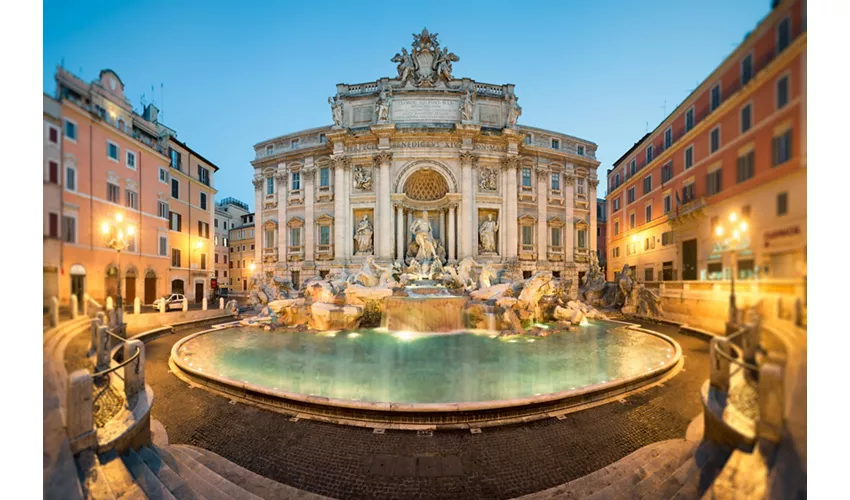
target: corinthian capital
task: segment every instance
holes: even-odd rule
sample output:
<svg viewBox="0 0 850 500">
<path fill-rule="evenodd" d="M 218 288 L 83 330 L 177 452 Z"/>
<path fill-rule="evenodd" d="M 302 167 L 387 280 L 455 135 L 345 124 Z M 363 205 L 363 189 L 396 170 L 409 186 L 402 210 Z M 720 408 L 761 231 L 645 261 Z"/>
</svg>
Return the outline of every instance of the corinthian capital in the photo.
<svg viewBox="0 0 850 500">
<path fill-rule="evenodd" d="M 345 169 L 349 167 L 351 161 L 349 157 L 345 156 L 336 156 L 331 158 L 331 162 L 334 169 L 340 168 Z"/>
<path fill-rule="evenodd" d="M 317 169 L 313 166 L 314 167 L 306 167 L 301 170 L 302 176 L 303 176 L 305 180 L 312 180 L 314 177 L 316 170 Z"/>
<path fill-rule="evenodd" d="M 591 188 L 596 189 L 599 183 L 599 180 L 597 179 L 592 179 L 588 181 Z"/>
<path fill-rule="evenodd" d="M 461 153 L 460 154 L 460 160 L 462 165 L 474 165 L 477 161 L 477 155 L 466 151 Z"/>
<path fill-rule="evenodd" d="M 506 169 L 511 169 L 511 168 L 515 169 L 519 166 L 520 160 L 519 156 L 512 155 L 505 157 L 502 161 L 503 167 Z"/>
<path fill-rule="evenodd" d="M 263 183 L 263 178 L 256 178 L 252 180 L 252 181 L 255 191 L 259 191 L 262 189 Z"/>
<path fill-rule="evenodd" d="M 382 151 L 378 153 L 373 157 L 374 165 L 379 167 L 384 164 L 388 164 L 391 162 L 393 155 L 391 152 L 386 151 Z"/>
<path fill-rule="evenodd" d="M 280 171 L 275 174 L 275 180 L 278 185 L 282 185 L 286 183 L 287 181 L 288 176 L 287 172 L 283 171 Z"/>
</svg>

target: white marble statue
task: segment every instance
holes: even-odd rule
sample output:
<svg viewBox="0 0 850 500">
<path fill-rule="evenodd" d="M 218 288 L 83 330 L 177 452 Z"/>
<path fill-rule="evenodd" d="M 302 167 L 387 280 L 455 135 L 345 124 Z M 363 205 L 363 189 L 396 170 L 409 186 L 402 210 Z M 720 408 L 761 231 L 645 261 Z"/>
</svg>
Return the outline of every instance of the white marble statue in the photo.
<svg viewBox="0 0 850 500">
<path fill-rule="evenodd" d="M 414 235 L 414 240 L 418 247 L 418 249 L 415 260 L 422 262 L 427 259 L 437 259 L 436 241 L 433 237 L 431 224 L 428 218 L 428 212 L 424 211 L 421 218 L 415 219 L 409 228 L 410 233 Z"/>
<path fill-rule="evenodd" d="M 448 52 L 448 49 L 444 47 L 442 51 L 438 52 L 433 64 L 434 64 L 434 68 L 437 78 L 444 78 L 448 82 L 452 80 L 452 62 L 456 62 L 460 59 L 453 53 Z"/>
<path fill-rule="evenodd" d="M 332 97 L 328 97 L 328 101 L 332 108 L 332 114 L 335 128 L 342 126 L 343 120 L 343 106 L 342 101 Z"/>
<path fill-rule="evenodd" d="M 483 167 L 480 171 L 479 180 L 479 191 L 489 191 L 493 192 L 497 191 L 497 174 L 494 168 L 487 167 Z"/>
<path fill-rule="evenodd" d="M 399 63 L 397 67 L 398 75 L 400 82 L 401 87 L 413 76 L 416 66 L 412 55 L 407 52 L 406 48 L 402 48 L 402 53 L 394 56 L 391 61 Z"/>
<path fill-rule="evenodd" d="M 507 126 L 509 128 L 516 128 L 518 119 L 521 115 L 522 111 L 521 107 L 517 104 L 517 97 L 513 94 L 511 94 L 507 97 L 508 101 Z"/>
<path fill-rule="evenodd" d="M 388 92 L 386 88 L 382 89 L 376 104 L 377 119 L 378 123 L 384 123 L 388 122 L 392 93 L 391 95 L 392 89 Z"/>
<path fill-rule="evenodd" d="M 372 191 L 372 172 L 370 168 L 358 165 L 353 168 L 353 175 L 356 189 L 363 191 Z"/>
<path fill-rule="evenodd" d="M 482 269 L 479 276 L 479 289 L 486 288 L 490 287 L 492 284 L 492 280 L 497 277 L 497 273 L 493 267 L 491 262 L 487 262 Z"/>
<path fill-rule="evenodd" d="M 356 255 L 371 254 L 373 251 L 373 227 L 367 215 L 364 215 L 362 220 L 359 222 L 355 231 L 355 237 L 357 244 Z"/>
<path fill-rule="evenodd" d="M 488 214 L 487 219 L 482 222 L 479 228 L 479 236 L 480 242 L 479 249 L 479 253 L 496 253 L 496 243 L 497 239 L 496 235 L 499 228 L 498 221 L 493 220 L 493 214 Z"/>
<path fill-rule="evenodd" d="M 460 107 L 462 121 L 469 121 L 473 120 L 473 112 L 474 108 L 473 95 L 471 89 L 468 88 L 465 95 Z"/>
<path fill-rule="evenodd" d="M 379 272 L 380 268 L 376 265 L 372 256 L 368 256 L 361 266 L 360 270 L 353 274 L 349 279 L 349 284 L 358 284 L 367 287 L 374 287 L 378 285 L 380 281 Z"/>
</svg>

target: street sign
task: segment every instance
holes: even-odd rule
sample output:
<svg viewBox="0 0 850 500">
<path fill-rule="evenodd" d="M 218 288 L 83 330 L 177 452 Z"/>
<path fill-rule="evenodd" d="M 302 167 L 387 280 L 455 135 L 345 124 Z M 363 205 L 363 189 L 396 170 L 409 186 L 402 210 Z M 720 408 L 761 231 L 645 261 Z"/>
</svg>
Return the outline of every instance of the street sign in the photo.
<svg viewBox="0 0 850 500">
<path fill-rule="evenodd" d="M 211 282 L 211 288 L 215 289 L 216 287 L 217 289 L 217 281 L 216 279 L 212 279 Z"/>
</svg>

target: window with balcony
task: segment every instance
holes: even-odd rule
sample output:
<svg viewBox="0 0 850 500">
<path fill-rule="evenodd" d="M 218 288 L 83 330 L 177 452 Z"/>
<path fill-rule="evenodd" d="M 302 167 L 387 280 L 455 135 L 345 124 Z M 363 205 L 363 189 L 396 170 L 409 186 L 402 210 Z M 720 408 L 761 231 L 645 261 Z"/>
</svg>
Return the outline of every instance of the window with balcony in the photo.
<svg viewBox="0 0 850 500">
<path fill-rule="evenodd" d="M 751 128 L 752 122 L 752 104 L 748 104 L 741 108 L 740 115 L 740 126 L 742 134 L 747 132 Z"/>
<path fill-rule="evenodd" d="M 682 194 L 682 203 L 687 203 L 691 201 L 695 198 L 694 183 L 692 182 L 683 187 Z"/>
<path fill-rule="evenodd" d="M 652 189 L 652 178 L 651 174 L 650 174 L 643 179 L 643 194 L 648 194 Z"/>
<path fill-rule="evenodd" d="M 741 84 L 746 85 L 751 79 L 753 75 L 753 58 L 752 53 L 748 53 L 742 60 L 741 65 Z"/>
<path fill-rule="evenodd" d="M 790 160 L 792 153 L 792 133 L 791 129 L 789 129 L 779 136 L 773 138 L 772 146 L 773 152 L 773 166 L 777 166 Z"/>
<path fill-rule="evenodd" d="M 531 168 L 522 168 L 521 175 L 521 184 L 523 188 L 527 189 L 531 189 L 532 186 L 531 181 Z"/>
<path fill-rule="evenodd" d="M 685 131 L 688 132 L 694 127 L 695 123 L 695 117 L 694 108 L 692 105 L 687 111 L 685 117 Z"/>
<path fill-rule="evenodd" d="M 791 43 L 791 22 L 789 16 L 780 21 L 777 27 L 777 53 L 779 53 L 786 49 Z"/>
<path fill-rule="evenodd" d="M 179 182 L 177 179 L 173 178 L 171 180 L 171 197 L 175 199 L 179 199 Z"/>
<path fill-rule="evenodd" d="M 788 104 L 789 96 L 789 79 L 787 75 L 778 79 L 776 85 L 776 105 L 777 109 L 781 109 Z"/>
<path fill-rule="evenodd" d="M 710 135 L 710 153 L 714 153 L 719 149 L 720 145 L 720 127 L 719 125 L 711 130 Z"/>
<path fill-rule="evenodd" d="M 210 171 L 206 168 L 199 165 L 197 167 L 198 178 L 201 183 L 207 186 L 211 185 L 210 184 Z"/>
<path fill-rule="evenodd" d="M 172 248 L 172 253 L 171 266 L 177 268 L 181 267 L 182 264 L 181 253 L 180 249 Z"/>
<path fill-rule="evenodd" d="M 664 134 L 664 146 L 665 150 L 671 147 L 673 142 L 672 128 L 668 127 Z"/>
<path fill-rule="evenodd" d="M 755 150 L 750 150 L 750 151 L 737 158 L 737 182 L 740 183 L 750 179 L 754 176 L 754 169 L 755 165 L 754 160 Z"/>
<path fill-rule="evenodd" d="M 710 94 L 710 111 L 713 111 L 719 107 L 721 103 L 721 85 L 718 81 L 718 83 L 714 85 L 711 89 Z"/>
<path fill-rule="evenodd" d="M 633 185 L 627 192 L 627 203 L 632 204 L 635 200 L 635 188 Z"/>
<path fill-rule="evenodd" d="M 107 182 L 107 199 L 108 201 L 116 204 L 120 203 L 120 186 L 116 184 L 110 183 L 112 182 Z"/>
</svg>

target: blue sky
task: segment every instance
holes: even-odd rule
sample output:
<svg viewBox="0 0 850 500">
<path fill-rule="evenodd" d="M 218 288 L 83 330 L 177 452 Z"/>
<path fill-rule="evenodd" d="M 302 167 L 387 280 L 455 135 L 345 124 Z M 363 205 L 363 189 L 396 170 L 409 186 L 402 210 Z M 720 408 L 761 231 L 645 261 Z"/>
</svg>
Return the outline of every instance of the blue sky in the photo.
<svg viewBox="0 0 850 500">
<path fill-rule="evenodd" d="M 215 182 L 220 198 L 233 195 L 253 206 L 252 168 L 253 144 L 271 137 L 332 123 L 327 97 L 334 94 L 336 83 L 361 83 L 396 74 L 390 58 L 403 47 L 410 48 L 411 34 L 426 27 L 461 60 L 453 65 L 454 75 L 492 84 L 514 83 L 523 114 L 518 123 L 567 133 L 598 143 L 599 178 L 633 143 L 659 123 L 676 105 L 732 51 L 769 11 L 771 0 L 691 0 L 507 2 L 492 0 L 483 3 L 307 1 L 289 2 L 148 1 L 142 2 L 75 2 L 44 0 L 43 90 L 51 95 L 55 93 L 54 70 L 60 64 L 90 82 L 102 68 L 111 68 L 124 80 L 126 93 L 138 111 L 142 95 L 162 108 L 161 121 L 177 131 L 179 138 L 219 167 Z"/>
</svg>

